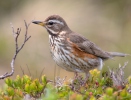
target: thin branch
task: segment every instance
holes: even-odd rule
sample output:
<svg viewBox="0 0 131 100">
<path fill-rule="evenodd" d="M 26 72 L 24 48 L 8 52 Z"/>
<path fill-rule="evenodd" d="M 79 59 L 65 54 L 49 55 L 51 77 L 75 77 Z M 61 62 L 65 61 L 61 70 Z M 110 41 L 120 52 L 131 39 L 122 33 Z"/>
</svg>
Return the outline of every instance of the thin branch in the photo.
<svg viewBox="0 0 131 100">
<path fill-rule="evenodd" d="M 109 70 L 110 76 L 113 82 L 113 85 L 116 86 L 117 86 L 122 89 L 123 88 L 125 87 L 125 83 L 127 83 L 125 79 L 124 78 L 124 70 L 128 63 L 129 62 L 125 62 L 123 66 L 119 65 L 119 68 L 115 70 L 115 71 L 110 69 L 109 67 Z"/>
<path fill-rule="evenodd" d="M 23 76 L 24 74 L 25 76 L 24 71 L 20 65 L 21 70 L 23 74 Z"/>
<path fill-rule="evenodd" d="M 55 86 L 55 82 L 56 72 L 56 65 L 55 63 L 54 72 L 54 84 Z"/>
<path fill-rule="evenodd" d="M 43 71 L 42 69 L 41 73 L 39 77 L 39 81 L 43 73 L 45 68 L 43 68 Z"/>
<path fill-rule="evenodd" d="M 0 76 L 0 79 L 2 79 L 12 76 L 14 73 L 14 66 L 15 60 L 18 54 L 24 46 L 27 41 L 32 37 L 27 35 L 28 34 L 28 30 L 30 23 L 28 25 L 24 19 L 25 26 L 26 28 L 24 41 L 20 47 L 19 49 L 18 42 L 18 38 L 21 32 L 21 28 L 17 28 L 17 30 L 15 33 L 14 28 L 11 22 L 11 26 L 12 30 L 15 40 L 15 53 L 12 59 L 11 64 L 11 72 L 10 73 L 6 72 L 6 73 Z"/>
<path fill-rule="evenodd" d="M 31 76 L 31 73 L 29 68 L 28 65 L 26 65 L 30 76 Z"/>
</svg>

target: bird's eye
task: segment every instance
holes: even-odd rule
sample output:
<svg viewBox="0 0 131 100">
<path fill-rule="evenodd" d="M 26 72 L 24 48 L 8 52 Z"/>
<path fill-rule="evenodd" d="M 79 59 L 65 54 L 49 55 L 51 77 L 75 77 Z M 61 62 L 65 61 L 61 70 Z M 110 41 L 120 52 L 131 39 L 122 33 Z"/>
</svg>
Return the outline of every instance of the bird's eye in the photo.
<svg viewBox="0 0 131 100">
<path fill-rule="evenodd" d="M 51 21 L 47 23 L 50 25 L 52 25 L 55 24 Z"/>
</svg>

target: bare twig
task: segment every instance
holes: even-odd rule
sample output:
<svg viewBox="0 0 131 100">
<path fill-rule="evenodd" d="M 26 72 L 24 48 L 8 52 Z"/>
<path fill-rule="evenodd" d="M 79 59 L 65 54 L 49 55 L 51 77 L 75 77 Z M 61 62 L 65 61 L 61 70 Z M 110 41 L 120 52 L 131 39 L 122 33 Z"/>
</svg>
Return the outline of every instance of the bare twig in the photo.
<svg viewBox="0 0 131 100">
<path fill-rule="evenodd" d="M 27 64 L 27 68 L 30 76 L 31 76 L 31 73 L 29 68 Z"/>
<path fill-rule="evenodd" d="M 112 80 L 113 81 L 113 85 L 118 87 L 122 89 L 123 88 L 125 87 L 126 80 L 124 78 L 124 70 L 128 63 L 129 62 L 125 62 L 125 63 L 122 67 L 120 64 L 118 69 L 115 70 L 117 71 L 114 71 L 109 68 L 109 72 Z"/>
<path fill-rule="evenodd" d="M 20 65 L 21 70 L 23 74 L 23 76 L 24 74 L 25 76 L 24 71 Z"/>
<path fill-rule="evenodd" d="M 26 27 L 25 36 L 24 40 L 21 46 L 19 48 L 18 43 L 18 38 L 20 34 L 21 30 L 21 28 L 17 28 L 17 30 L 15 33 L 14 28 L 11 22 L 11 26 L 12 30 L 15 40 L 15 53 L 12 59 L 11 64 L 11 72 L 10 73 L 6 72 L 6 73 L 0 76 L 0 79 L 2 79 L 12 76 L 14 73 L 14 66 L 15 60 L 18 54 L 24 46 L 27 41 L 31 38 L 31 36 L 27 36 L 28 32 L 28 30 L 30 23 L 28 25 L 24 19 L 25 27 Z"/>
<path fill-rule="evenodd" d="M 55 64 L 54 71 L 54 84 L 55 86 L 55 82 L 56 72 L 56 66 Z"/>
<path fill-rule="evenodd" d="M 43 73 L 45 68 L 43 68 L 43 71 L 42 69 L 41 73 L 39 77 L 39 81 Z"/>
<path fill-rule="evenodd" d="M 60 77 L 56 77 L 55 82 L 55 86 L 58 87 L 62 87 L 63 86 L 65 81 L 67 77 L 66 75 L 62 80 Z"/>
</svg>

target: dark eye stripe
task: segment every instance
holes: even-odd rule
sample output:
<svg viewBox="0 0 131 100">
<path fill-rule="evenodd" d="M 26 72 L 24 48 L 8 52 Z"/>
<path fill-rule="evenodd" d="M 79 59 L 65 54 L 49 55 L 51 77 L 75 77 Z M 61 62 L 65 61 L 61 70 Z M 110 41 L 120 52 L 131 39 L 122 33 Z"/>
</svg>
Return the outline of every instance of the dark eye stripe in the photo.
<svg viewBox="0 0 131 100">
<path fill-rule="evenodd" d="M 48 23 L 51 23 L 53 26 L 54 23 L 58 23 L 62 25 L 64 25 L 64 23 L 58 20 L 49 20 Z"/>
</svg>

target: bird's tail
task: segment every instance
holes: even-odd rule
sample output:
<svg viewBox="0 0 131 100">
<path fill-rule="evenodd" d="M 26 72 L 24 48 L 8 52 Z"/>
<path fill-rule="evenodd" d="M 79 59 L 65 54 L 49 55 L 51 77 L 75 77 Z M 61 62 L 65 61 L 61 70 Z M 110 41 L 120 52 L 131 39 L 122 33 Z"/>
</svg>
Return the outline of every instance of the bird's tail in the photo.
<svg viewBox="0 0 131 100">
<path fill-rule="evenodd" d="M 116 52 L 108 52 L 112 57 L 116 57 L 116 56 L 120 57 L 124 57 L 129 55 L 131 54 L 127 54 Z"/>
</svg>

